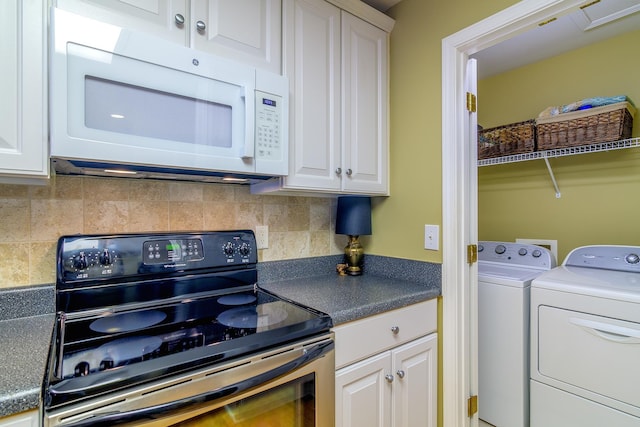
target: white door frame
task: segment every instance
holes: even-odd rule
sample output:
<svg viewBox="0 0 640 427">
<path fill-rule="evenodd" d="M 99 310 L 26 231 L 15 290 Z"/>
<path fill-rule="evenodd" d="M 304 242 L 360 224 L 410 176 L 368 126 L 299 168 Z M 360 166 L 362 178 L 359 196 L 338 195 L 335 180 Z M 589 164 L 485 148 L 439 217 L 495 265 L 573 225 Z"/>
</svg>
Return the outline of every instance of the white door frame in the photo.
<svg viewBox="0 0 640 427">
<path fill-rule="evenodd" d="M 442 40 L 442 166 L 443 194 L 442 198 L 443 236 L 442 292 L 443 298 L 442 336 L 443 346 L 443 422 L 445 427 L 477 426 L 477 415 L 472 418 L 467 417 L 467 398 L 477 393 L 477 352 L 470 347 L 473 332 L 470 327 L 470 307 L 476 307 L 475 293 L 469 292 L 470 288 L 477 288 L 477 266 L 466 263 L 466 247 L 470 244 L 477 244 L 477 209 L 475 203 L 477 192 L 477 183 L 470 174 L 477 174 L 477 159 L 472 157 L 474 141 L 469 141 L 468 119 L 465 104 L 466 95 L 464 90 L 467 58 L 472 54 L 536 27 L 538 23 L 574 10 L 588 0 L 523 0 L 506 9 Z"/>
</svg>

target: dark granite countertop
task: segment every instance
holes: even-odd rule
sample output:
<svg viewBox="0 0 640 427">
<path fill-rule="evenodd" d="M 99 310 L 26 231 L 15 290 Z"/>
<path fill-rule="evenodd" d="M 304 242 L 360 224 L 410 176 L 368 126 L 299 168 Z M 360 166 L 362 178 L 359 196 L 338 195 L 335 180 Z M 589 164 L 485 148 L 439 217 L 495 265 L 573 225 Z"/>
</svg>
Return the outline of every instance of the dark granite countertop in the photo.
<svg viewBox="0 0 640 427">
<path fill-rule="evenodd" d="M 335 265 L 341 261 L 341 256 L 332 256 L 258 263 L 259 285 L 263 288 L 289 299 L 329 314 L 336 325 L 433 298 L 441 295 L 441 266 L 436 264 L 368 255 L 364 275 L 355 277 L 336 275 Z M 55 315 L 54 286 L 49 285 L 19 289 L 9 289 L 0 291 L 0 387 L 0 417 L 38 408 L 41 398 L 41 389 Z"/>
<path fill-rule="evenodd" d="M 347 322 L 434 298 L 441 295 L 441 266 L 438 264 L 368 255 L 363 276 L 339 276 L 335 270 L 335 265 L 341 260 L 341 256 L 329 257 L 321 264 L 315 264 L 315 259 L 288 261 L 280 261 L 265 263 L 259 271 L 259 286 L 278 295 L 321 311 L 330 315 L 335 326 Z"/>
</svg>

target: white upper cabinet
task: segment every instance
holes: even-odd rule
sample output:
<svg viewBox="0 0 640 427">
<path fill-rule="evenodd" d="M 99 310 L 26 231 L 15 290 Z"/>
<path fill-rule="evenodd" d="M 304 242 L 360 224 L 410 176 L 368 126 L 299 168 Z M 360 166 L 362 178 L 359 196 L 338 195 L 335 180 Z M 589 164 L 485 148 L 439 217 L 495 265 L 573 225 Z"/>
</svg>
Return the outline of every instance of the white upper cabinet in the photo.
<svg viewBox="0 0 640 427">
<path fill-rule="evenodd" d="M 56 0 L 57 7 L 119 26 L 139 30 L 202 51 L 222 56 L 277 73 L 281 75 L 281 0 L 89 0 Z"/>
<path fill-rule="evenodd" d="M 0 45 L 0 74 L 2 78 L 0 82 L 0 182 L 29 183 L 47 180 L 48 172 L 46 85 L 46 2 L 42 0 L 2 0 L 0 4 L 0 39 L 4 41 Z"/>
<path fill-rule="evenodd" d="M 291 87 L 289 175 L 276 183 L 260 184 L 253 188 L 254 192 L 280 191 L 293 192 L 355 193 L 377 195 L 388 195 L 388 134 L 387 130 L 388 86 L 388 32 L 324 0 L 285 0 L 283 7 L 284 74 L 289 78 Z"/>
</svg>

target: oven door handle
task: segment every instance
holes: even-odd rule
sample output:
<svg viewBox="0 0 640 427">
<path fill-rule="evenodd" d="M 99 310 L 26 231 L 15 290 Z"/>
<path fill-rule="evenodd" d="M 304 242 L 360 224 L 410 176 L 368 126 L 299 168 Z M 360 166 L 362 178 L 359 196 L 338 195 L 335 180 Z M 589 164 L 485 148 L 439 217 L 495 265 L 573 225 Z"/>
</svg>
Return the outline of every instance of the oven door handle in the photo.
<svg viewBox="0 0 640 427">
<path fill-rule="evenodd" d="M 124 412 L 108 413 L 91 417 L 65 425 L 67 427 L 95 427 L 120 425 L 134 422 L 158 420 L 168 416 L 189 412 L 218 399 L 230 397 L 294 371 L 318 358 L 323 356 L 334 349 L 334 342 L 331 340 L 322 342 L 310 348 L 304 349 L 303 355 L 295 359 L 266 372 L 230 385 L 208 392 L 175 401 L 139 409 Z"/>
</svg>

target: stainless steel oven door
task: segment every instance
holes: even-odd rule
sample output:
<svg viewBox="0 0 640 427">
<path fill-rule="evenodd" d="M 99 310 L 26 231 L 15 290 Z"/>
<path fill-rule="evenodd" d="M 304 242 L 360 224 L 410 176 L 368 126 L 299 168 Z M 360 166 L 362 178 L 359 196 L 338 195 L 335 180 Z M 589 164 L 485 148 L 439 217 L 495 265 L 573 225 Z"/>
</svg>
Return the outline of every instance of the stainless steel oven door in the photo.
<svg viewBox="0 0 640 427">
<path fill-rule="evenodd" d="M 120 425 L 127 426 L 256 426 L 261 425 L 295 427 L 334 426 L 335 369 L 333 333 L 324 336 L 261 353 L 244 359 L 224 363 L 179 375 L 86 401 L 44 412 L 44 426 L 91 427 Z"/>
</svg>

